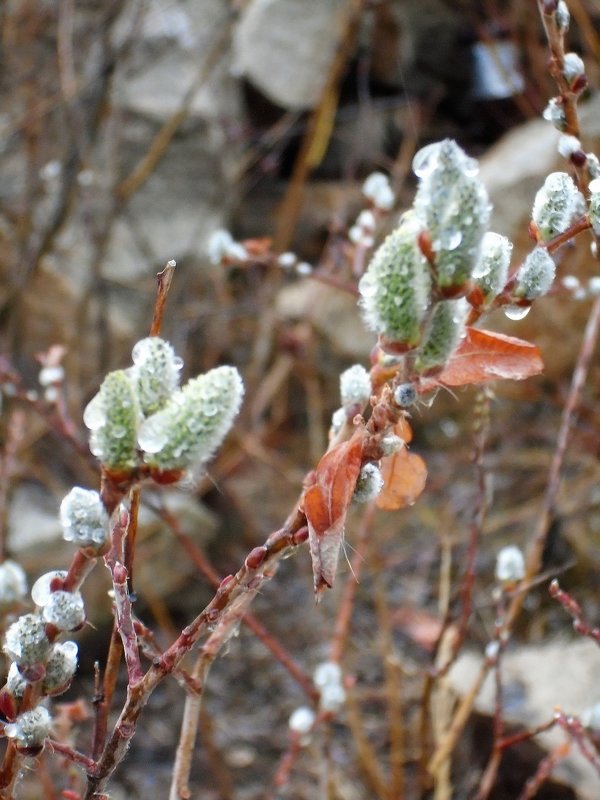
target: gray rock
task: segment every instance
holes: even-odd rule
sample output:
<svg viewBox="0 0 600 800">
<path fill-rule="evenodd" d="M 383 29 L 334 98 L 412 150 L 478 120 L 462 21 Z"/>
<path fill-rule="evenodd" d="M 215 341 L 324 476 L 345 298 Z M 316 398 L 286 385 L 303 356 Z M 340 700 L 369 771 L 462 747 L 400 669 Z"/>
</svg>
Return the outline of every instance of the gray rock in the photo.
<svg viewBox="0 0 600 800">
<path fill-rule="evenodd" d="M 321 95 L 340 35 L 344 12 L 348 4 L 340 0 L 252 0 L 245 8 L 236 30 L 234 42 L 234 68 L 237 73 L 246 77 L 273 102 L 286 109 L 305 109 L 314 106 Z"/>
<path fill-rule="evenodd" d="M 557 640 L 531 646 L 525 646 L 504 655 L 502 661 L 502 677 L 505 696 L 505 717 L 507 721 L 531 728 L 550 720 L 557 705 L 567 714 L 581 714 L 600 700 L 596 679 L 600 665 L 600 650 L 595 642 L 582 639 L 567 642 Z M 574 788 L 580 800 L 596 800 L 600 793 L 600 779 L 590 763 L 573 746 L 569 755 L 559 761 L 553 772 L 555 776 Z M 466 653 L 460 657 L 449 673 L 450 684 L 458 696 L 467 693 L 480 669 L 482 658 L 472 653 Z M 489 673 L 476 702 L 475 708 L 482 713 L 492 715 L 495 707 L 495 685 L 493 675 Z M 558 726 L 536 737 L 542 745 L 550 750 L 565 739 L 565 734 Z"/>
</svg>

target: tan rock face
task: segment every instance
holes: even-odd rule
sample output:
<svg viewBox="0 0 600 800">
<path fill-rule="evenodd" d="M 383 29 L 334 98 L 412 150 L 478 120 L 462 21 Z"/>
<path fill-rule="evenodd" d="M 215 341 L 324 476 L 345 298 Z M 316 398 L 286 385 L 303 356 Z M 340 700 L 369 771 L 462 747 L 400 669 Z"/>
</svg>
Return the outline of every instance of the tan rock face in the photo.
<svg viewBox="0 0 600 800">
<path fill-rule="evenodd" d="M 246 77 L 273 102 L 286 109 L 306 109 L 316 104 L 323 90 L 329 66 L 333 58 L 341 28 L 340 24 L 348 4 L 337 0 L 253 0 L 246 7 L 236 31 L 234 43 L 234 69 Z"/>
<path fill-rule="evenodd" d="M 578 715 L 598 702 L 599 695 L 596 688 L 596 678 L 600 664 L 600 651 L 597 645 L 589 640 L 561 641 L 555 640 L 509 652 L 503 658 L 503 684 L 505 696 L 504 712 L 507 722 L 521 724 L 530 729 L 551 719 L 557 704 L 565 713 Z M 580 800 L 595 800 L 598 796 L 598 775 L 588 761 L 573 747 L 567 757 L 560 760 L 552 774 L 574 788 Z M 481 658 L 473 654 L 464 654 L 450 671 L 450 684 L 460 696 L 467 691 L 479 670 Z M 488 675 L 476 703 L 476 709 L 485 714 L 494 715 L 495 691 L 493 676 Z M 565 733 L 557 728 L 540 735 L 539 740 L 549 750 L 565 739 Z"/>
</svg>

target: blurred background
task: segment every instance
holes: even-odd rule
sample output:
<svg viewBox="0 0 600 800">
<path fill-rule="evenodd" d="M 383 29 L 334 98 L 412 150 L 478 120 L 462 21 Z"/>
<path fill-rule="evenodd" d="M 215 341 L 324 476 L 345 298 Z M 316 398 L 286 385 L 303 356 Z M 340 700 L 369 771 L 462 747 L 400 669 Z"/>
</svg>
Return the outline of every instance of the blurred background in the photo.
<svg viewBox="0 0 600 800">
<path fill-rule="evenodd" d="M 5 551 L 22 562 L 31 577 L 68 563 L 72 549 L 61 538 L 56 509 L 72 485 L 98 487 L 98 474 L 86 451 L 81 412 L 108 370 L 129 365 L 131 346 L 149 331 L 157 274 L 171 258 L 178 262 L 162 331 L 185 361 L 187 378 L 223 362 L 240 367 L 248 395 L 236 429 L 206 474 L 184 492 L 148 493 L 137 564 L 137 612 L 165 644 L 211 597 L 211 588 L 153 509 L 161 503 L 178 516 L 183 532 L 222 575 L 235 572 L 245 553 L 281 525 L 300 491 L 303 477 L 324 451 L 331 414 L 339 405 L 338 373 L 355 362 L 366 365 L 375 338 L 363 328 L 353 294 L 276 265 L 265 253 L 288 253 L 346 283 L 356 280 L 347 251 L 348 231 L 365 203 L 360 186 L 373 170 L 388 173 L 397 199 L 381 233 L 413 202 L 412 155 L 423 145 L 449 136 L 477 158 L 495 208 L 491 228 L 513 239 L 515 264 L 531 247 L 528 224 L 533 197 L 550 170 L 565 169 L 556 150 L 558 132 L 540 116 L 555 89 L 547 73 L 548 54 L 535 3 L 509 0 L 5 0 L 0 6 L 0 336 L 3 394 L 1 521 Z M 417 781 L 419 688 L 445 611 L 454 607 L 476 492 L 471 462 L 475 391 L 439 396 L 415 411 L 413 449 L 428 461 L 429 486 L 414 508 L 375 517 L 344 667 L 354 677 L 362 726 L 383 766 L 388 754 L 382 664 L 391 646 L 402 666 L 408 797 L 425 797 Z M 495 554 L 503 544 L 525 545 L 540 508 L 555 437 L 590 302 L 574 299 L 558 280 L 556 290 L 519 323 L 498 314 L 485 325 L 538 343 L 547 365 L 542 378 L 498 388 L 492 403 L 488 456 L 491 504 L 478 563 L 476 606 L 469 642 L 472 652 L 452 679 L 458 697 L 468 684 L 471 665 L 489 638 L 495 615 L 491 595 Z M 285 743 L 288 714 L 305 701 L 299 688 L 252 634 L 244 631 L 211 671 L 192 791 L 200 800 L 267 798 Z M 600 368 L 596 358 L 576 422 L 544 568 L 574 591 L 592 621 L 600 612 L 595 583 L 600 555 Z M 514 724 L 548 720 L 556 702 L 577 713 L 600 695 L 592 679 L 600 664 L 593 645 L 572 645 L 575 677 L 570 677 L 557 636 L 571 637 L 568 618 L 548 601 L 543 585 L 528 600 L 507 685 Z M 307 551 L 285 563 L 256 604 L 256 614 L 309 672 L 326 656 L 337 603 L 337 589 L 315 610 Z M 115 780 L 113 798 L 166 797 L 184 697 L 172 681 L 157 690 L 130 756 Z M 341 715 L 326 744 L 310 746 L 276 797 L 315 798 L 326 755 L 339 799 L 376 797 L 357 748 L 357 723 Z M 598 87 L 600 8 L 595 0 L 568 0 L 572 18 L 568 47 L 583 55 L 590 88 L 580 105 L 584 147 L 598 152 L 600 117 Z M 82 670 L 70 693 L 91 700 L 92 662 L 104 659 L 111 624 L 107 574 L 100 566 L 86 587 L 92 628 L 81 633 Z M 492 733 L 485 701 L 457 753 L 452 798 L 471 797 Z M 558 799 L 599 797 L 600 782 L 574 760 L 538 796 Z M 41 364 L 57 357 L 52 345 L 64 346 L 65 385 L 59 387 L 63 416 L 72 422 L 68 437 L 37 379 Z M 533 748 L 508 760 L 492 798 L 513 799 L 544 753 Z M 559 276 L 575 275 L 583 284 L 594 272 L 589 239 L 559 253 Z M 213 263 L 211 234 L 225 228 L 251 255 L 242 262 Z M 375 595 L 384 597 L 393 643 L 378 639 Z M 439 597 L 443 562 L 452 586 L 445 607 Z M 358 516 L 348 529 L 349 557 Z M 85 723 L 77 746 L 86 749 Z"/>
</svg>

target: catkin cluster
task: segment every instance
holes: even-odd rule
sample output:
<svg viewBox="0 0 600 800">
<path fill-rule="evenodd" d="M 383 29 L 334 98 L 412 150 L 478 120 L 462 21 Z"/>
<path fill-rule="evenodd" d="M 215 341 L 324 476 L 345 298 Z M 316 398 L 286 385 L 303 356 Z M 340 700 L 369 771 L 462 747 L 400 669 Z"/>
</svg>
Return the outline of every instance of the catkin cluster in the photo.
<svg viewBox="0 0 600 800">
<path fill-rule="evenodd" d="M 461 340 L 467 317 L 473 305 L 481 311 L 490 308 L 502 292 L 511 292 L 504 302 L 524 307 L 549 289 L 554 279 L 555 264 L 543 242 L 564 230 L 581 207 L 580 196 L 573 182 L 565 174 L 557 173 L 550 177 L 536 199 L 533 216 L 539 227 L 541 241 L 517 272 L 513 281 L 509 281 L 509 268 L 512 245 L 507 238 L 488 230 L 491 207 L 486 191 L 478 175 L 478 164 L 451 139 L 425 147 L 414 157 L 413 168 L 419 181 L 413 208 L 402 216 L 397 227 L 376 251 L 359 285 L 361 307 L 367 326 L 379 334 L 381 344 L 395 353 L 412 351 L 412 364 L 417 375 L 430 373 L 444 367 Z"/>
<path fill-rule="evenodd" d="M 157 337 L 149 337 L 137 343 L 132 351 L 133 366 L 126 370 L 117 370 L 107 375 L 98 392 L 85 409 L 84 422 L 91 432 L 90 448 L 108 471 L 127 472 L 145 464 L 156 472 L 181 471 L 196 467 L 209 459 L 228 431 L 239 409 L 243 394 L 242 380 L 236 369 L 228 366 L 217 367 L 179 387 L 179 378 L 182 362 L 175 354 L 170 344 Z"/>
<path fill-rule="evenodd" d="M 10 661 L 6 684 L 0 692 L 0 706 L 7 721 L 4 727 L 5 736 L 14 741 L 16 749 L 26 754 L 35 754 L 42 748 L 46 739 L 51 733 L 52 719 L 45 705 L 45 698 L 61 694 L 67 690 L 76 671 L 78 659 L 78 647 L 74 641 L 59 641 L 62 634 L 79 629 L 85 622 L 85 611 L 82 596 L 77 590 L 65 590 L 64 580 L 67 572 L 55 571 L 41 576 L 32 587 L 31 598 L 36 610 L 22 615 L 6 629 L 3 648 Z M 0 575 L 0 591 L 5 597 L 8 592 L 15 593 L 14 569 L 3 569 Z M 26 585 L 19 584 L 19 602 L 25 601 Z"/>
</svg>

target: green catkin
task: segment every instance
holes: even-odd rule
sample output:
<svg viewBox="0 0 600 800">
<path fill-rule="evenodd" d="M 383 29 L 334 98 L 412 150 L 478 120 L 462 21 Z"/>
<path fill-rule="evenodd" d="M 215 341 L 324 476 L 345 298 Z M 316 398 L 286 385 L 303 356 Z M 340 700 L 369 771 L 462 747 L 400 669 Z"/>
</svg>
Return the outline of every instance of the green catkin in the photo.
<svg viewBox="0 0 600 800">
<path fill-rule="evenodd" d="M 389 340 L 411 347 L 419 343 L 421 326 L 429 301 L 431 282 L 427 264 L 417 244 L 418 231 L 412 218 L 407 216 L 401 222 L 400 226 L 390 234 L 376 252 L 359 284 L 360 303 L 366 325 Z"/>
</svg>

